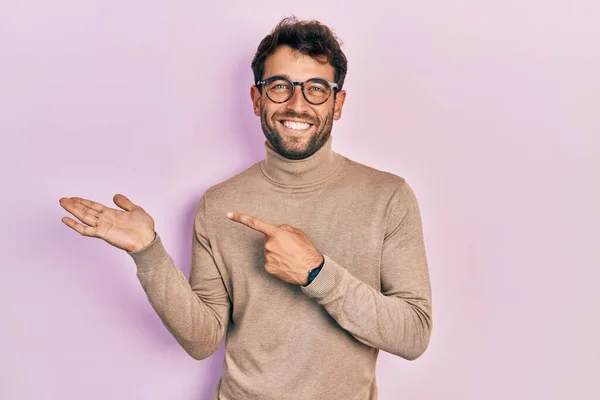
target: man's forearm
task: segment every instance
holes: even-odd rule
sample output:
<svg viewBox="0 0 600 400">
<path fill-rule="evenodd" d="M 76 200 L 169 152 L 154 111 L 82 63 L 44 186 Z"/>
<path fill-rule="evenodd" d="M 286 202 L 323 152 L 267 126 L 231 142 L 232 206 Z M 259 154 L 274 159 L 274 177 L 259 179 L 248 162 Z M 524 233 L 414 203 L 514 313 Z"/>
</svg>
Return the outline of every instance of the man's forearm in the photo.
<svg viewBox="0 0 600 400">
<path fill-rule="evenodd" d="M 134 259 L 138 268 L 137 275 L 152 306 L 159 316 L 165 326 L 171 333 L 177 341 L 193 358 L 200 359 L 208 357 L 217 350 L 224 336 L 227 324 L 226 320 L 228 313 L 227 299 L 215 300 L 208 299 L 204 300 L 194 292 L 185 276 L 174 264 L 171 257 L 166 252 L 158 236 L 151 245 L 138 252 L 130 253 Z"/>
<path fill-rule="evenodd" d="M 348 271 L 327 257 L 323 268 L 313 282 L 308 286 L 303 288 L 304 292 L 318 301 L 339 324 L 358 340 L 366 344 L 410 360 L 416 359 L 425 351 L 428 345 L 432 329 L 430 300 L 427 296 L 411 298 L 404 298 L 397 296 L 385 295 L 351 275 Z"/>
</svg>

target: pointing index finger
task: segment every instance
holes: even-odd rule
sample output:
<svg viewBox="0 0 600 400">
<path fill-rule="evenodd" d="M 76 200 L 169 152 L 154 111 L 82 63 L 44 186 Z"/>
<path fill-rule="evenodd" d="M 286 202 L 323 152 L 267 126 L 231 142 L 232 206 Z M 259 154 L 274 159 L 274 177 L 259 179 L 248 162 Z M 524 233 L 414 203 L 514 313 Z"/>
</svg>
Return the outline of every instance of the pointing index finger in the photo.
<svg viewBox="0 0 600 400">
<path fill-rule="evenodd" d="M 274 235 L 278 229 L 276 226 L 267 223 L 255 217 L 240 213 L 236 212 L 227 212 L 227 217 L 232 220 L 245 225 L 251 228 L 268 236 Z"/>
</svg>

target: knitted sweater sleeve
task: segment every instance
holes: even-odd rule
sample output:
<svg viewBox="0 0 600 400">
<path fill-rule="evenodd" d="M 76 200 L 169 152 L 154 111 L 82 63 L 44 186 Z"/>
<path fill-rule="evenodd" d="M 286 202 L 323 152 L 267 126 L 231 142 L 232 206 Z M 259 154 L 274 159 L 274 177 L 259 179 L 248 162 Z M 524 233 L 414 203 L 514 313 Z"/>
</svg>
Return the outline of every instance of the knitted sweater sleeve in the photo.
<svg viewBox="0 0 600 400">
<path fill-rule="evenodd" d="M 396 192 L 389 211 L 380 267 L 381 292 L 354 277 L 342 266 L 326 255 L 324 266 L 312 283 L 301 289 L 308 295 L 316 299 L 338 323 L 343 328 L 361 342 L 409 360 L 417 359 L 428 347 L 432 326 L 431 287 L 424 245 L 420 212 L 415 196 L 409 185 L 405 181 Z"/>
<path fill-rule="evenodd" d="M 214 261 L 205 223 L 205 200 L 203 196 L 198 204 L 195 215 L 190 276 L 189 281 L 175 265 L 172 259 L 165 249 L 158 234 L 153 242 L 143 249 L 130 253 L 137 267 L 137 275 L 150 302 L 165 326 L 187 353 L 196 359 L 203 359 L 213 354 L 218 348 L 225 334 L 229 319 L 230 301 L 221 276 Z"/>
</svg>

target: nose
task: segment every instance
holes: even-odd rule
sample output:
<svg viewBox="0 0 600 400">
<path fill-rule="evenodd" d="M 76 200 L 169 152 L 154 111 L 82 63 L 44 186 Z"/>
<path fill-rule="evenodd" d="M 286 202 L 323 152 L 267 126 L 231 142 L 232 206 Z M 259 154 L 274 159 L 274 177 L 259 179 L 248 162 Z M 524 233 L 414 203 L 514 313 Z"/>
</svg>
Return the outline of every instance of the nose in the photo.
<svg viewBox="0 0 600 400">
<path fill-rule="evenodd" d="M 302 88 L 300 85 L 296 85 L 293 93 L 290 99 L 286 103 L 287 108 L 294 111 L 298 113 L 306 112 L 309 108 L 309 104 L 304 97 L 302 92 Z"/>
</svg>

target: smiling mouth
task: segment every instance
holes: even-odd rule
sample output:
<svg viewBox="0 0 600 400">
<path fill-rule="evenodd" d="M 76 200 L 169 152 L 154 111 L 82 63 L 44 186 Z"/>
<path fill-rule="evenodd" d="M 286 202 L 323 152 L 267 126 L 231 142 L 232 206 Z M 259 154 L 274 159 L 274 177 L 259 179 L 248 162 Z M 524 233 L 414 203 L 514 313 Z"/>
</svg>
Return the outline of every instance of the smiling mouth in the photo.
<svg viewBox="0 0 600 400">
<path fill-rule="evenodd" d="M 287 128 L 291 130 L 298 131 L 304 131 L 308 129 L 314 125 L 306 122 L 302 122 L 286 120 L 280 120 L 279 122 Z"/>
</svg>

